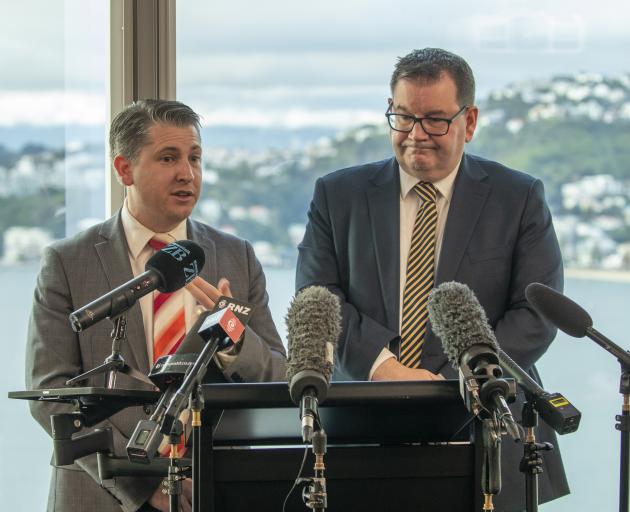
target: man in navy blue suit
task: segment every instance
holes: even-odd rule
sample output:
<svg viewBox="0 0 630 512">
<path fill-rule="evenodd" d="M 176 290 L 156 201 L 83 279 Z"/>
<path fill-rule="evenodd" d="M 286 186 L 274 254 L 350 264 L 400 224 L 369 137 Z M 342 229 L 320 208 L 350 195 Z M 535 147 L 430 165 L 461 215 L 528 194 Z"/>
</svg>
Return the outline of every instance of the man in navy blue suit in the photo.
<svg viewBox="0 0 630 512">
<path fill-rule="evenodd" d="M 472 140 L 478 120 L 473 72 L 463 58 L 441 49 L 425 48 L 399 59 L 391 78 L 387 113 L 394 158 L 340 170 L 317 179 L 304 238 L 299 247 L 296 288 L 322 284 L 339 296 L 342 306 L 343 329 L 337 346 L 335 378 L 346 380 L 434 380 L 457 377 L 428 323 L 419 322 L 419 337 L 408 350 L 405 331 L 410 313 L 426 310 L 426 294 L 432 287 L 451 280 L 464 283 L 474 291 L 487 314 L 502 349 L 539 381 L 534 364 L 543 355 L 557 332 L 530 308 L 524 294 L 527 285 L 537 281 L 562 291 L 563 281 L 562 259 L 541 182 L 528 175 L 464 152 L 464 144 Z M 504 442 L 503 491 L 495 503 L 503 510 L 524 510 L 524 478 L 517 470 L 522 449 L 512 449 Z M 544 475 L 540 483 L 541 502 L 569 493 L 558 451 L 545 456 Z M 426 236 L 429 232 L 429 251 L 417 257 L 417 245 L 427 244 L 426 240 L 416 241 L 416 237 Z M 556 441 L 552 431 L 541 424 L 538 439 Z M 411 267 L 416 258 L 422 259 L 423 276 L 417 277 Z M 424 279 L 429 285 L 415 293 L 411 279 Z M 430 200 L 417 191 L 420 187 L 431 189 Z M 513 412 L 520 419 L 521 395 Z"/>
</svg>

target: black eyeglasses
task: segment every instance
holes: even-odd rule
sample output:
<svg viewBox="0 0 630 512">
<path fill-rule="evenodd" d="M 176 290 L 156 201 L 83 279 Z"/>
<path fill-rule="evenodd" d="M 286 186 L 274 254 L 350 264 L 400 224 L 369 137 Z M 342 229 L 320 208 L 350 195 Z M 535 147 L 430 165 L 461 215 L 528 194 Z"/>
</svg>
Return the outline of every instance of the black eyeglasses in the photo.
<svg viewBox="0 0 630 512">
<path fill-rule="evenodd" d="M 410 133 L 413 129 L 415 125 L 418 121 L 426 134 L 436 136 L 442 136 L 447 134 L 452 122 L 465 112 L 468 107 L 467 105 L 462 106 L 460 110 L 450 118 L 428 117 L 419 118 L 411 115 L 390 113 L 391 105 L 385 114 L 388 120 L 390 127 L 395 131 L 406 133 Z"/>
</svg>

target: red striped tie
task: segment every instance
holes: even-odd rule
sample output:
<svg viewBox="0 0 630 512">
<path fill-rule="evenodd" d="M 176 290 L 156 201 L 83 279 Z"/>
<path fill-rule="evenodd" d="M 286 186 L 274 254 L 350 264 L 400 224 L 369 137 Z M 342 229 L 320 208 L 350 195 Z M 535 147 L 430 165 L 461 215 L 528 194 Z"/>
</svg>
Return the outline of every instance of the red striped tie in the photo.
<svg viewBox="0 0 630 512">
<path fill-rule="evenodd" d="M 160 357 L 174 353 L 184 338 L 186 333 L 184 302 L 184 289 L 173 292 L 162 293 L 158 291 L 154 292 L 153 309 L 153 363 Z M 183 454 L 185 442 L 189 434 L 187 426 L 190 411 L 186 409 L 179 415 L 185 430 L 178 447 L 179 457 Z M 148 243 L 156 252 L 168 244 L 154 237 Z M 170 449 L 166 435 L 158 450 L 161 456 L 168 456 Z"/>
<path fill-rule="evenodd" d="M 184 337 L 186 331 L 183 292 L 183 288 L 174 292 L 169 293 L 155 292 L 153 303 L 153 363 L 160 357 L 174 353 Z M 148 243 L 156 252 L 168 244 L 153 237 Z"/>
</svg>

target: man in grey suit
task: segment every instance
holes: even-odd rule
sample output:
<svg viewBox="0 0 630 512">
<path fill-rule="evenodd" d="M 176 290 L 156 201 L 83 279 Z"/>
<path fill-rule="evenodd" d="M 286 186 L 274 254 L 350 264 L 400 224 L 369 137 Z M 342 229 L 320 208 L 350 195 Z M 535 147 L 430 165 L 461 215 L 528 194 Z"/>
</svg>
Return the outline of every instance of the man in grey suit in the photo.
<svg viewBox="0 0 630 512">
<path fill-rule="evenodd" d="M 211 309 L 219 295 L 227 295 L 254 304 L 256 308 L 241 340 L 229 353 L 218 354 L 217 364 L 228 381 L 276 381 L 285 379 L 286 354 L 270 314 L 264 273 L 249 243 L 189 218 L 200 192 L 202 173 L 199 117 L 187 106 L 175 101 L 145 100 L 130 105 L 113 120 L 110 135 L 112 161 L 120 182 L 126 186 L 126 198 L 123 208 L 112 218 L 73 237 L 53 244 L 45 250 L 36 289 L 29 327 L 26 365 L 27 387 L 31 389 L 63 387 L 66 380 L 101 364 L 110 352 L 109 322 L 102 322 L 78 334 L 73 332 L 68 321 L 69 313 L 141 273 L 154 250 L 147 244 L 155 236 L 165 241 L 187 238 L 199 244 L 205 252 L 205 265 L 199 276 L 182 293 L 182 309 L 187 330 L 199 315 L 199 305 Z M 79 458 L 73 466 L 53 467 L 48 511 L 104 511 L 169 510 L 168 497 L 162 494 L 159 478 L 118 478 L 106 489 L 100 486 L 95 455 Z M 126 313 L 128 343 L 122 346 L 122 354 L 127 364 L 145 374 L 149 372 L 153 359 L 153 299 L 149 294 Z M 116 455 L 123 457 L 128 439 L 139 420 L 147 417 L 139 407 L 127 409 L 111 417 L 105 424 L 113 428 Z M 50 414 L 68 411 L 68 407 L 35 401 L 30 408 L 37 421 L 50 433 Z M 191 508 L 191 484 L 186 479 L 180 507 L 185 511 Z M 120 373 L 116 387 L 135 388 L 143 385 Z M 102 385 L 102 376 L 85 384 Z"/>
<path fill-rule="evenodd" d="M 561 291 L 563 283 L 561 255 L 541 182 L 523 173 L 464 152 L 464 145 L 473 138 L 479 112 L 474 103 L 475 84 L 471 69 L 462 58 L 444 50 L 429 48 L 415 51 L 399 60 L 391 77 L 391 92 L 387 112 L 395 158 L 340 170 L 318 179 L 309 212 L 305 236 L 299 247 L 296 288 L 324 284 L 342 299 L 343 328 L 337 351 L 336 379 L 349 380 L 435 380 L 457 378 L 427 320 L 426 301 L 432 287 L 452 280 L 466 284 L 475 292 L 489 319 L 500 345 L 516 362 L 538 379 L 534 364 L 546 350 L 557 332 L 530 308 L 523 293 L 530 282 L 541 282 Z M 495 502 L 500 510 L 524 510 L 524 478 L 517 468 L 523 450 L 504 440 L 503 459 L 503 491 Z M 547 501 L 569 492 L 558 451 L 545 455 L 544 473 L 540 485 L 541 500 Z M 555 441 L 554 433 L 541 424 L 538 439 Z M 513 411 L 519 419 L 522 394 Z"/>
</svg>

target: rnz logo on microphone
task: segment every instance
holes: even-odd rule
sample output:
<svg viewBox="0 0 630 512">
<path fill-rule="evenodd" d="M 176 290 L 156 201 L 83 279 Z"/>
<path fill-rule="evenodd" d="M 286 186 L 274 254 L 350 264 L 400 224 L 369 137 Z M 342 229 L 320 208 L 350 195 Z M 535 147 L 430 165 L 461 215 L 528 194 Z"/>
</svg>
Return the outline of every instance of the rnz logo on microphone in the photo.
<svg viewBox="0 0 630 512">
<path fill-rule="evenodd" d="M 227 324 L 227 328 L 228 334 L 231 334 L 236 329 L 237 325 L 236 319 L 232 318 L 228 320 Z"/>
<path fill-rule="evenodd" d="M 162 251 L 168 254 L 179 262 L 183 261 L 190 253 L 189 250 L 175 242 L 174 242 L 162 248 Z M 193 260 L 189 265 L 183 268 L 186 283 L 188 283 L 197 276 L 199 272 L 197 260 Z"/>
</svg>

